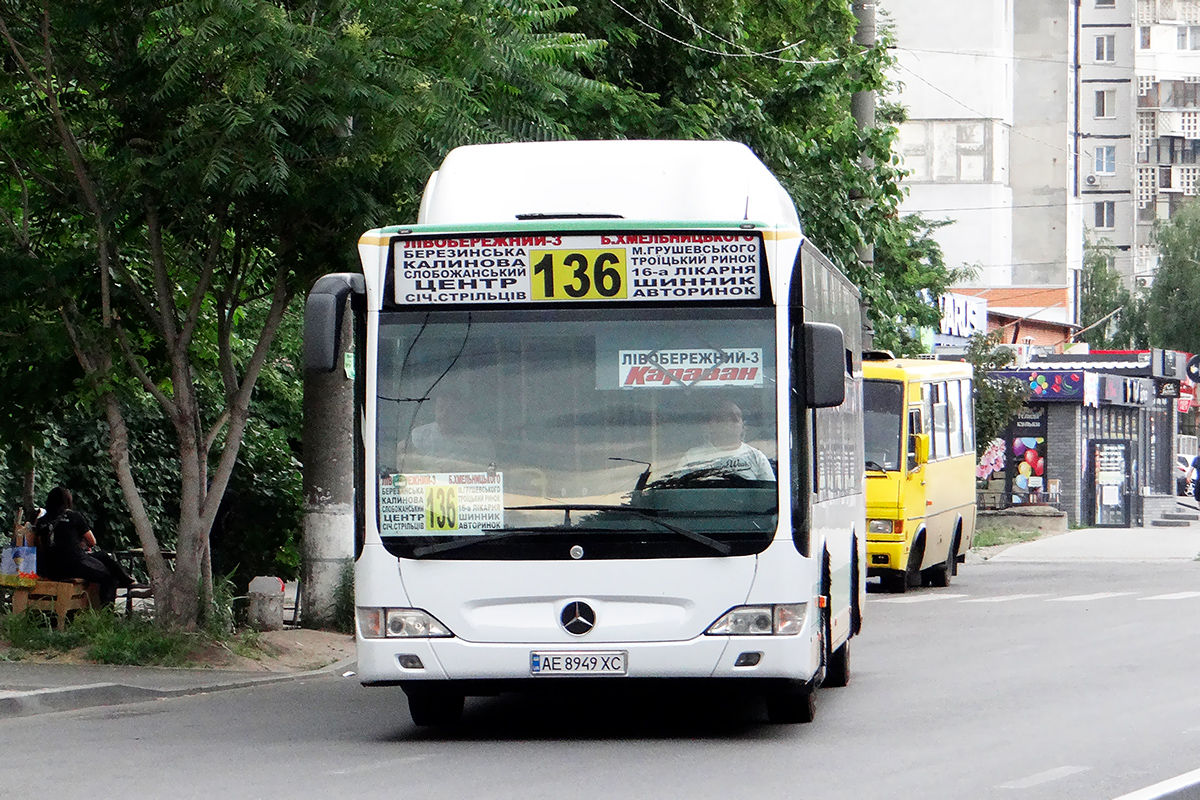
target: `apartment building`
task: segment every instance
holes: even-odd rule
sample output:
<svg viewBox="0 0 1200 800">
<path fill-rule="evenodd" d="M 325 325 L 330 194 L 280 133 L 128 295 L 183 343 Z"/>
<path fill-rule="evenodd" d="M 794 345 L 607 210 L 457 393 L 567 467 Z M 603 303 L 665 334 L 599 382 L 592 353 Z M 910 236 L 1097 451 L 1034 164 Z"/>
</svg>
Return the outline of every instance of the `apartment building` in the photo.
<svg viewBox="0 0 1200 800">
<path fill-rule="evenodd" d="M 955 221 L 937 234 L 950 265 L 978 264 L 977 285 L 959 291 L 985 297 L 996 287 L 1060 288 L 1063 300 L 1048 311 L 1042 301 L 1002 309 L 1010 315 L 1074 323 L 1084 242 L 1106 246 L 1110 263 L 1132 288 L 1150 286 L 1159 261 L 1152 237 L 1156 220 L 1166 219 L 1200 190 L 1200 0 L 986 0 L 964 4 L 947 0 L 881 0 L 881 8 L 894 25 L 898 59 L 896 75 L 911 119 L 900 130 L 900 154 L 910 174 L 904 210 Z"/>
<path fill-rule="evenodd" d="M 1133 220 L 1134 265 L 1133 272 L 1137 285 L 1149 286 L 1158 263 L 1152 237 L 1154 221 L 1168 218 L 1180 205 L 1194 197 L 1200 185 L 1200 0 L 1139 0 L 1125 12 L 1137 17 L 1122 20 L 1130 25 L 1133 74 L 1129 76 L 1132 112 L 1125 122 L 1131 139 L 1131 163 L 1118 163 L 1118 172 L 1123 172 L 1132 192 L 1129 213 Z M 1120 15 L 1121 3 L 1132 0 L 1115 0 Z"/>
</svg>

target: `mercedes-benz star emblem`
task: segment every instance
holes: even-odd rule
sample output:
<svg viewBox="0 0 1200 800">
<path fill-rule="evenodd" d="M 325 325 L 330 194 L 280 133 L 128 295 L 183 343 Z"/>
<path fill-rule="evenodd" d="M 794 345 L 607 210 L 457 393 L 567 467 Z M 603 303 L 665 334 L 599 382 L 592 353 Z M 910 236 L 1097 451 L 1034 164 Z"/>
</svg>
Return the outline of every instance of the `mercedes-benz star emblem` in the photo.
<svg viewBox="0 0 1200 800">
<path fill-rule="evenodd" d="M 563 608 L 560 617 L 561 624 L 567 632 L 577 636 L 585 635 L 593 629 L 596 619 L 596 615 L 593 609 L 587 604 L 581 601 L 572 601 Z"/>
</svg>

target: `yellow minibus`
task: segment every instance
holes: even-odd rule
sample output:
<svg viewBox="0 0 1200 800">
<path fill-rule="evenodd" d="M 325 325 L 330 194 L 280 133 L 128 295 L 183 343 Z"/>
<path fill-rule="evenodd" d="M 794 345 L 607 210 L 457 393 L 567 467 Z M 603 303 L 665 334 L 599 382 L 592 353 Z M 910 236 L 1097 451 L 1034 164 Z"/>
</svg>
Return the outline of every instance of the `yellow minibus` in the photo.
<svg viewBox="0 0 1200 800">
<path fill-rule="evenodd" d="M 865 463 L 867 480 L 868 576 L 879 576 L 885 591 L 902 592 L 916 585 L 947 586 L 974 540 L 976 510 L 973 369 L 969 363 L 924 359 L 894 358 L 889 352 L 866 352 L 863 361 Z"/>
</svg>

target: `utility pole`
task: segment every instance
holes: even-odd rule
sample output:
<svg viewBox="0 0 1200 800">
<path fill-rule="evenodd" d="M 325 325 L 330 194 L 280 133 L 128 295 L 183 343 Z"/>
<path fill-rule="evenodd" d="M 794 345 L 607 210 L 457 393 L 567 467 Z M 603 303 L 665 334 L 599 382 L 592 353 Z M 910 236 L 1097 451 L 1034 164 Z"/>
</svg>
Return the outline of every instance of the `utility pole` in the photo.
<svg viewBox="0 0 1200 800">
<path fill-rule="evenodd" d="M 344 303 L 334 369 L 328 373 L 305 369 L 303 404 L 303 560 L 301 586 L 303 623 L 308 627 L 333 624 L 338 592 L 343 580 L 345 567 L 354 558 L 354 361 L 354 330 L 349 296 L 338 299 Z"/>
<path fill-rule="evenodd" d="M 876 9 L 875 0 L 852 0 L 852 11 L 857 21 L 857 26 L 853 41 L 858 47 L 866 49 L 873 47 L 876 42 Z M 859 131 L 864 134 L 875 127 L 875 116 L 876 98 L 875 91 L 853 92 L 851 99 L 851 112 Z M 857 250 L 858 259 L 865 272 L 872 272 L 874 268 L 874 253 L 873 242 L 865 241 Z M 864 335 L 864 347 L 870 348 L 873 331 L 869 324 L 864 305 L 862 322 Z M 875 163 L 868 153 L 864 152 L 859 159 L 864 171 L 872 169 Z M 868 199 L 860 195 L 852 198 L 856 203 L 867 203 Z"/>
</svg>

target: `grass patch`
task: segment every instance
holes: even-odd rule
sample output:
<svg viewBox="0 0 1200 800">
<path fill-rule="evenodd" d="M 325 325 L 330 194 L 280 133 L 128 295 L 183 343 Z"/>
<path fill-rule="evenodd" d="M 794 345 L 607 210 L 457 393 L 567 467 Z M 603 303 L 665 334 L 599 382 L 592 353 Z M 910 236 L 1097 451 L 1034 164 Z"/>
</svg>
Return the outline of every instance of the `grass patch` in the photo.
<svg viewBox="0 0 1200 800">
<path fill-rule="evenodd" d="M 1027 530 L 1019 529 L 1009 526 L 977 529 L 974 540 L 974 547 L 978 548 L 1021 543 L 1035 540 L 1044 536 L 1046 532 L 1041 530 Z"/>
<path fill-rule="evenodd" d="M 40 611 L 27 611 L 20 614 L 8 614 L 0 619 L 0 633 L 15 652 L 8 656 L 20 658 L 22 652 L 34 653 L 63 652 L 80 649 L 88 660 L 105 664 L 157 666 L 179 666 L 187 663 L 187 656 L 197 645 L 197 636 L 183 633 L 164 631 L 143 617 L 122 618 L 109 609 L 81 611 L 69 621 L 64 631 L 55 630 L 48 615 Z"/>
</svg>

